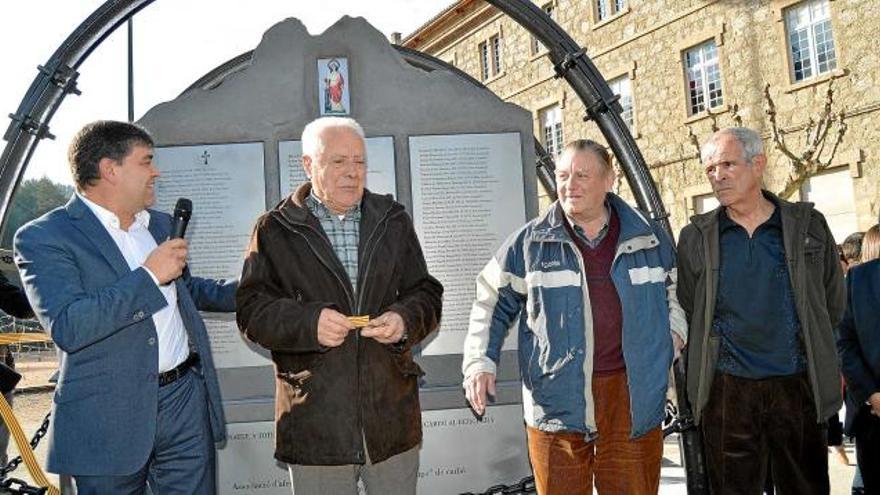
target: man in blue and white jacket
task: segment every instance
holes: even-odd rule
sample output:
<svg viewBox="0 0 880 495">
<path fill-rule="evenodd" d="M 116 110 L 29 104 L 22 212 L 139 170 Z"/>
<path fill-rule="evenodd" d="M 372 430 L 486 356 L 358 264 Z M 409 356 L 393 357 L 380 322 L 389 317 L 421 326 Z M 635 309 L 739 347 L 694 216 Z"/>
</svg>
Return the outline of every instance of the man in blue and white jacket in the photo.
<svg viewBox="0 0 880 495">
<path fill-rule="evenodd" d="M 676 270 L 673 243 L 664 230 L 610 191 L 615 176 L 607 150 L 596 142 L 580 139 L 565 147 L 556 170 L 558 199 L 545 214 L 529 222 L 508 239 L 478 277 L 476 298 L 465 343 L 462 369 L 467 397 L 477 414 L 485 412 L 487 394 L 494 395 L 496 369 L 506 332 L 518 320 L 519 361 L 530 458 L 539 494 L 592 494 L 593 477 L 599 493 L 657 494 L 663 440 L 661 431 L 670 365 L 687 338 L 686 318 L 676 299 Z"/>
</svg>

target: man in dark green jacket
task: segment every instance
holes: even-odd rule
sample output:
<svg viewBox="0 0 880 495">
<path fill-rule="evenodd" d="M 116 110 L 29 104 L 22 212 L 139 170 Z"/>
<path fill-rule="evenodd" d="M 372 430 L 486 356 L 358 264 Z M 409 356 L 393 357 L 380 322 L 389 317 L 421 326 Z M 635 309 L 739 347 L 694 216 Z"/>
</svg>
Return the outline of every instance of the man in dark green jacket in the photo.
<svg viewBox="0 0 880 495">
<path fill-rule="evenodd" d="M 678 253 L 679 278 L 678 298 L 688 317 L 691 332 L 687 354 L 687 388 L 697 422 L 702 426 L 711 485 L 715 493 L 761 493 L 768 463 L 780 493 L 828 493 L 829 487 L 825 433 L 822 423 L 839 409 L 842 403 L 838 363 L 833 332 L 845 308 L 845 292 L 835 242 L 822 214 L 809 203 L 790 203 L 760 188 L 767 161 L 759 134 L 747 128 L 729 128 L 716 132 L 701 149 L 704 170 L 721 207 L 693 218 L 680 234 Z"/>
</svg>

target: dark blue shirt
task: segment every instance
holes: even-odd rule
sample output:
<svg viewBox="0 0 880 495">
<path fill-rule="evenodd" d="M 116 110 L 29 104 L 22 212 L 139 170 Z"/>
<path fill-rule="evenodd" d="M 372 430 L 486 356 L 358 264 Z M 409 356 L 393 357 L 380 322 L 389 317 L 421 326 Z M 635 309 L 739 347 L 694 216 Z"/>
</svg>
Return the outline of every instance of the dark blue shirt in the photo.
<svg viewBox="0 0 880 495">
<path fill-rule="evenodd" d="M 719 225 L 720 247 L 720 270 L 712 332 L 720 336 L 719 371 L 740 377 L 756 379 L 797 374 L 805 371 L 806 365 L 801 337 L 801 327 L 796 311 L 795 302 L 785 257 L 781 217 L 778 205 L 769 219 L 758 227 L 750 238 L 745 228 L 732 221 L 722 208 Z"/>
</svg>

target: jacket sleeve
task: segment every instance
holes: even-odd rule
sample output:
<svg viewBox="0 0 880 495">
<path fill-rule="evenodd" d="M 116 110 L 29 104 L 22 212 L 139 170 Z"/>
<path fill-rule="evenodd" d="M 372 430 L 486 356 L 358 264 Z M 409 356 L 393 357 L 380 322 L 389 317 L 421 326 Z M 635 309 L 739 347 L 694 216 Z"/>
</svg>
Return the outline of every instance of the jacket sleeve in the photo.
<svg viewBox="0 0 880 495">
<path fill-rule="evenodd" d="M 660 250 L 666 276 L 665 280 L 667 299 L 667 303 L 669 311 L 669 320 L 670 330 L 679 336 L 683 343 L 687 343 L 688 333 L 688 327 L 686 317 L 683 309 L 678 300 L 677 288 L 678 280 L 678 271 L 676 258 L 674 244 L 667 231 L 657 223 L 653 222 L 655 234 L 658 238 L 660 242 Z"/>
<path fill-rule="evenodd" d="M 698 237 L 696 230 L 692 225 L 688 225 L 680 232 L 677 253 L 677 284 L 676 291 L 678 301 L 685 315 L 686 321 L 689 325 L 693 323 L 692 319 L 694 307 L 694 300 L 697 280 L 697 276 L 694 264 L 697 261 L 692 257 L 696 250 L 695 241 Z"/>
<path fill-rule="evenodd" d="M 19 230 L 14 239 L 16 259 L 28 297 L 33 303 L 34 312 L 42 325 L 49 333 L 58 347 L 67 353 L 73 353 L 96 343 L 131 325 L 148 318 L 167 305 L 167 301 L 145 268 L 141 267 L 126 274 L 110 285 L 94 290 L 87 290 L 82 283 L 87 267 L 80 266 L 66 245 L 67 241 L 39 224 L 30 224 Z"/>
<path fill-rule="evenodd" d="M 4 312 L 17 318 L 30 318 L 34 316 L 33 312 L 24 291 L 10 282 L 4 274 L 0 271 L 0 307 Z"/>
<path fill-rule="evenodd" d="M 864 404 L 874 392 L 880 391 L 880 385 L 875 380 L 865 356 L 862 351 L 857 332 L 852 303 L 852 295 L 856 281 L 861 274 L 860 266 L 851 270 L 846 282 L 847 304 L 844 315 L 837 327 L 837 344 L 841 365 L 841 369 L 846 382 L 847 393 L 853 397 L 855 404 Z"/>
<path fill-rule="evenodd" d="M 485 372 L 496 374 L 502 346 L 511 325 L 520 314 L 527 298 L 527 289 L 523 248 L 523 231 L 518 231 L 509 238 L 479 274 L 476 280 L 476 298 L 471 310 L 469 326 L 464 342 L 462 372 L 466 380 L 478 373 Z"/>
<path fill-rule="evenodd" d="M 824 271 L 824 283 L 828 314 L 830 318 L 832 329 L 837 326 L 844 313 L 847 303 L 847 296 L 842 269 L 840 265 L 839 257 L 833 235 L 824 217 L 821 213 L 815 212 L 816 215 L 821 223 L 826 241 L 824 257 L 825 262 Z"/>
<path fill-rule="evenodd" d="M 329 303 L 314 302 L 302 303 L 294 295 L 285 292 L 279 278 L 287 267 L 280 271 L 272 261 L 272 249 L 285 249 L 284 241 L 271 242 L 275 229 L 280 228 L 264 216 L 257 222 L 249 245 L 235 298 L 236 302 L 236 318 L 239 329 L 247 339 L 269 350 L 296 353 L 321 352 L 325 350 L 319 343 L 317 337 L 318 320 L 322 309 L 334 306 Z"/>
<path fill-rule="evenodd" d="M 191 276 L 188 269 L 184 273 L 184 279 L 187 287 L 198 309 L 202 311 L 221 312 L 235 312 L 235 296 L 238 285 L 238 280 L 217 280 Z"/>
<path fill-rule="evenodd" d="M 420 342 L 438 328 L 441 319 L 443 286 L 439 281 L 429 274 L 420 244 L 412 222 L 407 215 L 403 242 L 405 246 L 404 253 L 399 261 L 401 277 L 398 299 L 386 309 L 395 312 L 402 316 L 407 334 L 406 340 L 391 346 L 393 351 L 404 352 Z"/>
<path fill-rule="evenodd" d="M 238 280 L 216 280 L 192 276 L 188 266 L 186 266 L 181 277 L 196 306 L 200 311 L 223 312 L 233 312 L 235 308 L 235 294 L 238 284 Z M 161 244 L 170 234 L 173 221 L 169 214 L 154 210 L 150 210 L 151 231 L 157 243 Z"/>
</svg>

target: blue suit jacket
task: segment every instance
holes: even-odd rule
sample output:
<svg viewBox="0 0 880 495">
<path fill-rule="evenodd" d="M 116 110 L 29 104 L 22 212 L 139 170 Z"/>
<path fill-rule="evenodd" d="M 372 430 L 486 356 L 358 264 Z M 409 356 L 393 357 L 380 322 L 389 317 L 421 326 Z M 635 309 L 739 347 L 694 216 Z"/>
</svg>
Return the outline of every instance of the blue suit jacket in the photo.
<svg viewBox="0 0 880 495">
<path fill-rule="evenodd" d="M 864 405 L 870 395 L 880 390 L 880 260 L 874 260 L 852 268 L 847 275 L 847 308 L 845 314 L 838 327 L 837 343 L 843 374 L 846 381 L 847 398 L 846 432 L 851 435 L 855 433 L 853 429 L 857 413 Z"/>
<path fill-rule="evenodd" d="M 129 475 L 144 466 L 153 448 L 157 418 L 158 364 L 157 332 L 151 316 L 168 304 L 145 268 L 131 270 L 112 238 L 84 202 L 75 195 L 67 205 L 56 209 L 22 227 L 16 234 L 14 242 L 17 263 L 26 290 L 38 319 L 61 351 L 59 380 L 55 390 L 52 423 L 49 434 L 47 467 L 50 472 L 81 475 Z M 177 280 L 178 304 L 191 347 L 202 358 L 197 372 L 204 380 L 208 394 L 211 428 L 215 442 L 222 441 L 226 434 L 218 384 L 206 330 L 198 310 L 233 311 L 236 283 L 195 278 L 186 273 Z M 169 215 L 151 210 L 149 230 L 159 244 L 169 236 L 171 222 Z"/>
</svg>

